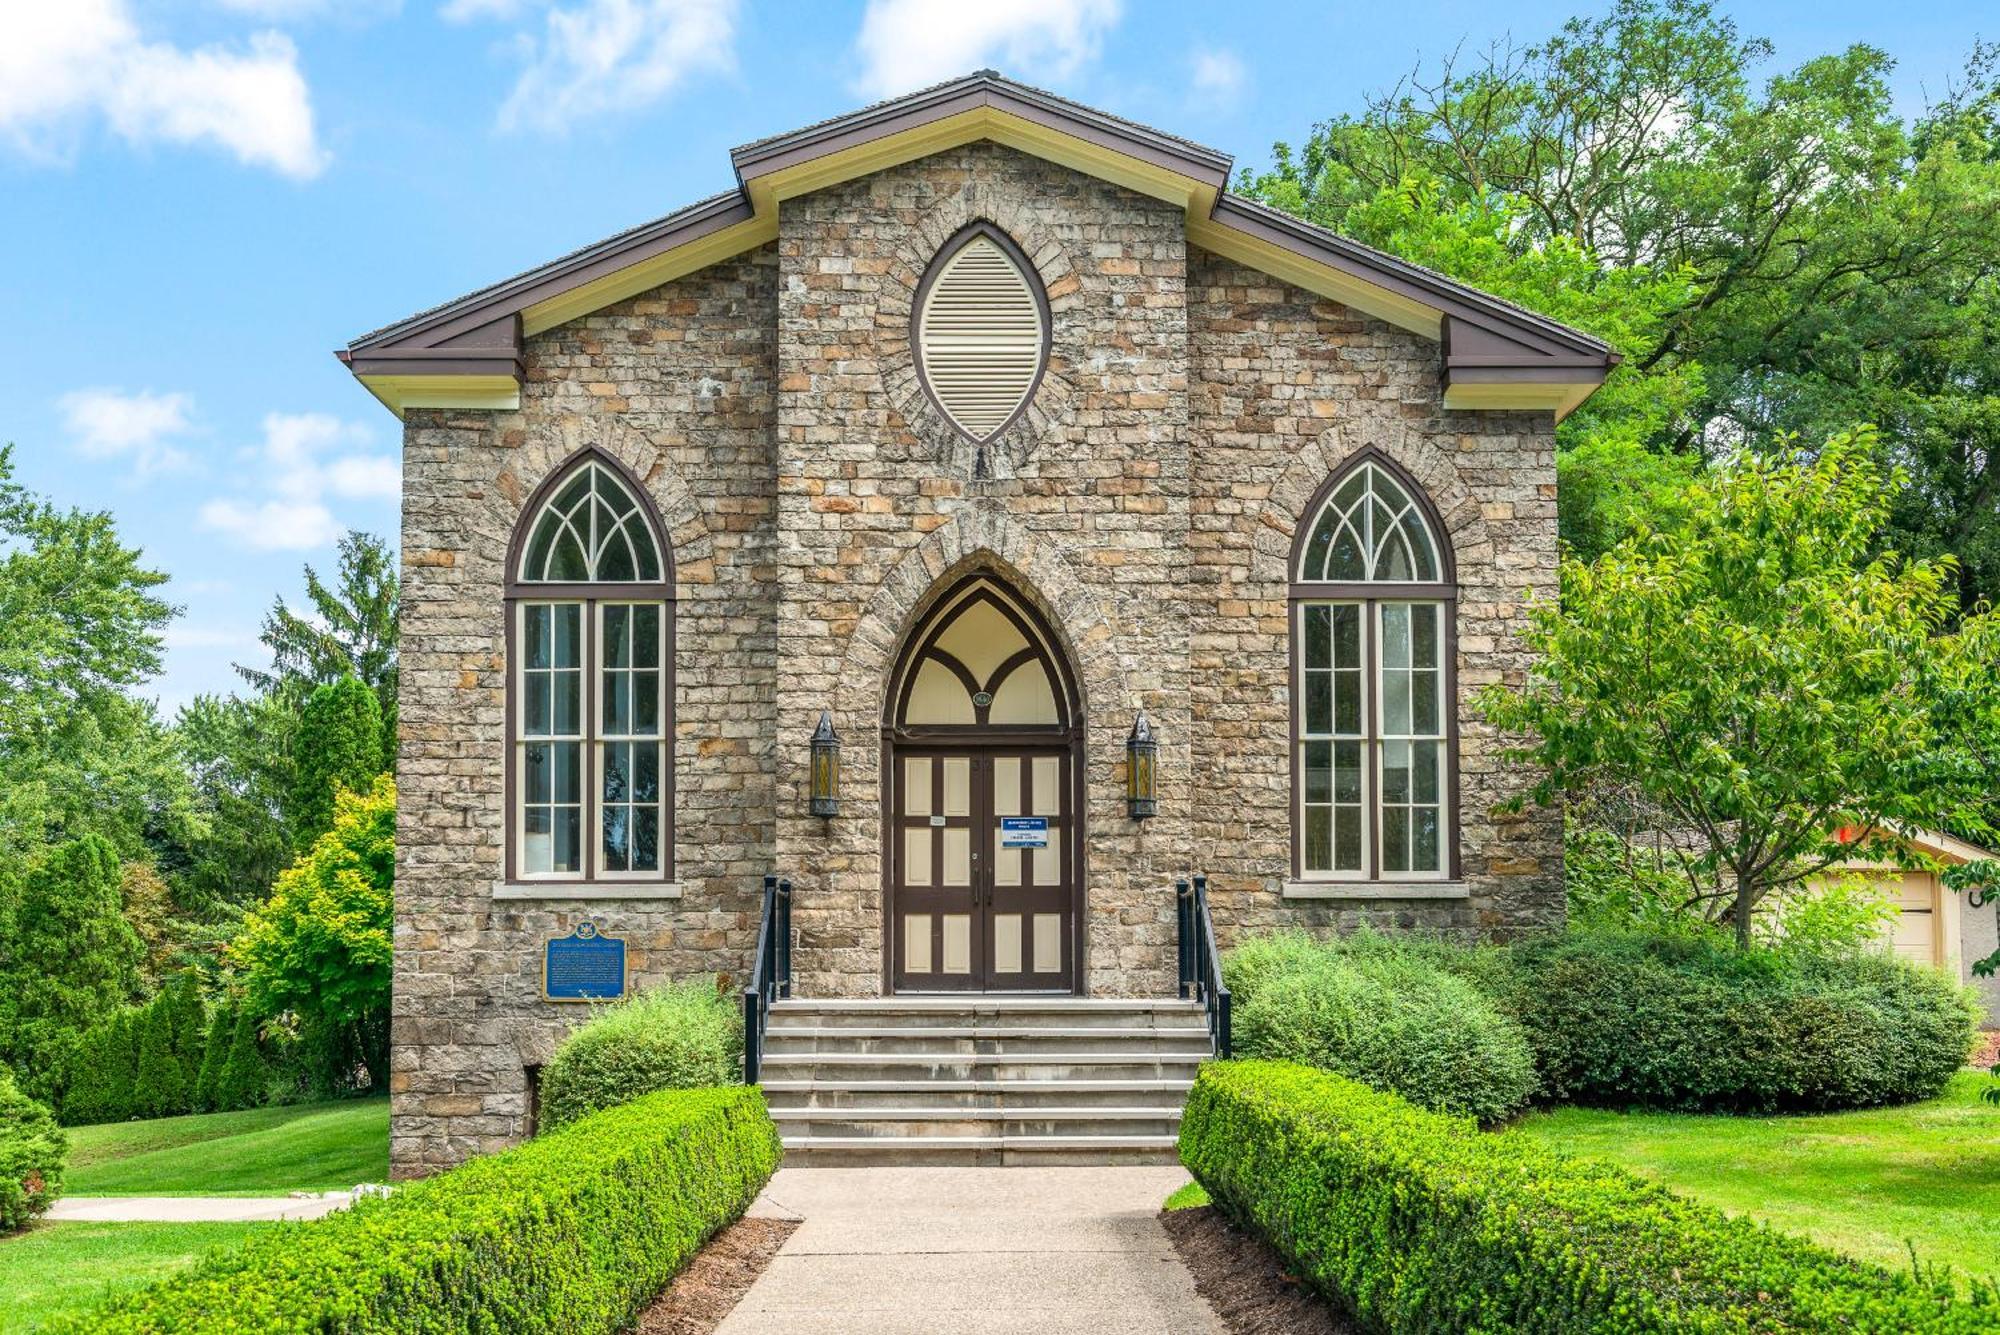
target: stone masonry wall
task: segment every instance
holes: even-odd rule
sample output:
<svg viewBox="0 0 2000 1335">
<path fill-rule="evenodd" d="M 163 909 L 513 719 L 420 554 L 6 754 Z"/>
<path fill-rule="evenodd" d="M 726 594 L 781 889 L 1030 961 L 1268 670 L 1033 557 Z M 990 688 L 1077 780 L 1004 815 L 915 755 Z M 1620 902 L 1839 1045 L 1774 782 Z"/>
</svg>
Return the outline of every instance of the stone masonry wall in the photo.
<svg viewBox="0 0 2000 1335">
<path fill-rule="evenodd" d="M 1553 594 L 1556 577 L 1556 481 L 1552 416 L 1443 410 L 1438 345 L 1218 257 L 1197 250 L 1189 256 L 1190 428 L 1194 444 L 1191 551 L 1193 761 L 1201 795 L 1193 814 L 1194 865 L 1212 874 L 1211 896 L 1220 936 L 1289 925 L 1351 927 L 1356 923 L 1504 936 L 1562 920 L 1561 812 L 1530 807 L 1519 816 L 1495 815 L 1492 808 L 1527 786 L 1527 775 L 1500 762 L 1498 739 L 1469 706 L 1470 696 L 1488 682 L 1522 680 L 1529 660 L 1519 638 L 1530 593 Z M 1349 455 L 1370 445 L 1388 454 L 1424 486 L 1446 523 L 1459 578 L 1457 675 L 1462 866 L 1470 897 L 1462 900 L 1288 901 L 1280 896 L 1291 869 L 1289 565 L 1293 539 L 1316 492 Z"/>
<path fill-rule="evenodd" d="M 403 689 L 392 1086 L 393 1171 L 420 1175 L 517 1139 L 529 1129 L 529 1076 L 580 1013 L 540 999 L 540 944 L 586 916 L 629 941 L 635 986 L 712 972 L 740 981 L 754 938 L 760 876 L 776 869 L 796 882 L 796 991 L 807 996 L 875 995 L 884 989 L 880 733 L 884 692 L 909 629 L 962 572 L 988 570 L 1043 610 L 1084 694 L 1086 990 L 1100 995 L 1161 995 L 1172 986 L 1174 877 L 1206 869 L 1223 935 L 1287 924 L 1346 927 L 1358 920 L 1504 935 L 1561 917 L 1560 816 L 1490 814 L 1520 784 L 1465 701 L 1484 682 L 1519 678 L 1524 599 L 1555 586 L 1555 477 L 1549 416 L 1444 412 L 1436 345 L 1187 246 L 1179 209 L 1005 148 L 982 142 L 783 203 L 776 243 L 530 339 L 522 408 L 506 413 L 412 410 L 405 432 Z M 675 900 L 494 900 L 506 830 L 504 557 L 523 504 L 550 472 L 585 446 L 607 451 L 643 478 L 670 534 L 677 575 Z M 1445 517 L 1459 568 L 1458 676 L 1465 901 L 1309 902 L 1282 898 L 1290 857 L 1288 555 L 1305 506 L 1340 461 L 1367 445 L 1386 451 L 1422 482 Z M 1051 362 L 1024 417 L 987 448 L 965 443 L 918 386 L 909 339 L 914 291 L 940 245 L 978 219 L 1008 231 L 1035 265 L 1050 300 Z M 1162 734 L 1160 816 L 1139 824 L 1124 813 L 1124 737 L 1142 704 Z M 843 815 L 827 823 L 805 814 L 806 739 L 825 708 L 845 741 Z"/>
<path fill-rule="evenodd" d="M 885 686 L 902 637 L 932 595 L 964 568 L 993 569 L 1049 615 L 1082 679 L 1085 712 L 1086 966 L 1090 992 L 1157 995 L 1172 987 L 1172 880 L 1186 856 L 1187 618 L 1177 571 L 1187 529 L 1185 238 L 1180 210 L 1045 161 L 981 142 L 786 202 L 780 216 L 778 455 L 778 857 L 797 885 L 798 990 L 813 995 L 873 995 L 883 990 L 879 727 Z M 1051 304 L 1052 356 L 1030 411 L 991 448 L 972 450 L 935 411 L 917 385 L 909 340 L 911 303 L 928 262 L 957 230 L 980 219 L 1005 229 L 1039 270 Z M 1141 702 L 1168 736 L 1162 816 L 1141 826 L 1123 812 L 1123 739 Z M 844 814 L 824 824 L 804 814 L 805 740 L 824 707 L 844 739 Z"/>
<path fill-rule="evenodd" d="M 761 876 L 773 863 L 774 608 L 772 579 L 775 251 L 767 247 L 531 339 L 521 411 L 502 414 L 413 409 L 405 422 L 397 912 L 392 1040 L 392 1169 L 399 1177 L 425 1173 L 518 1139 L 529 1129 L 528 1067 L 545 1061 L 580 1009 L 541 1000 L 541 941 L 591 916 L 607 934 L 626 936 L 635 986 L 714 971 L 741 976 L 753 944 Z M 554 467 L 586 445 L 609 451 L 645 480 L 668 530 L 678 577 L 675 739 L 678 901 L 494 901 L 507 816 L 503 776 L 506 741 L 503 585 L 506 548 L 523 504 Z"/>
</svg>

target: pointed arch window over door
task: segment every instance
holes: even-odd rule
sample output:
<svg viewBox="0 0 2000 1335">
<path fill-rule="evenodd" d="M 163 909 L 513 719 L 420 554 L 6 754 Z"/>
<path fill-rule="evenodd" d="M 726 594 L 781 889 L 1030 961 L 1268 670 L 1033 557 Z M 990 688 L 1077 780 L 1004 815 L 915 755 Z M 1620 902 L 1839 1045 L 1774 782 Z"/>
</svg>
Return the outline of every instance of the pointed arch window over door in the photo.
<svg viewBox="0 0 2000 1335">
<path fill-rule="evenodd" d="M 674 640 L 671 551 L 642 484 L 609 456 L 590 448 L 559 468 L 525 508 L 508 562 L 510 827 L 506 871 L 509 881 L 664 882 L 672 880 L 672 737 Z"/>
<path fill-rule="evenodd" d="M 1445 880 L 1457 875 L 1455 608 L 1452 556 L 1439 518 L 1424 491 L 1385 455 L 1366 449 L 1328 482 L 1308 509 L 1294 546 L 1292 580 L 1294 871 L 1305 880 Z"/>
</svg>

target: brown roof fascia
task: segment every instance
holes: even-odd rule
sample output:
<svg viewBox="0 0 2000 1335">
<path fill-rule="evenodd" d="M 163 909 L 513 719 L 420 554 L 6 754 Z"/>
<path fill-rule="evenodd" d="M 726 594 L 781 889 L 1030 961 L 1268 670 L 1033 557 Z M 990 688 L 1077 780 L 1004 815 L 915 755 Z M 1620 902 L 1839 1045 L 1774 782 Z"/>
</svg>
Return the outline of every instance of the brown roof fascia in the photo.
<svg viewBox="0 0 2000 1335">
<path fill-rule="evenodd" d="M 736 148 L 730 157 L 742 184 L 788 167 L 981 108 L 999 110 L 1202 182 L 1219 191 L 1226 187 L 1234 158 L 1218 151 L 1009 80 L 990 69 L 808 127 Z"/>
<path fill-rule="evenodd" d="M 336 354 L 356 374 L 521 375 L 521 311 L 545 300 L 754 217 L 748 184 L 764 175 L 983 107 L 998 110 L 1185 176 L 1216 191 L 1213 220 L 1441 312 L 1446 381 L 1581 383 L 1600 380 L 1620 358 L 1602 341 L 1517 306 L 1225 190 L 1233 160 L 1225 154 L 1001 77 L 989 70 L 732 150 L 739 187 L 361 337 Z"/>
</svg>

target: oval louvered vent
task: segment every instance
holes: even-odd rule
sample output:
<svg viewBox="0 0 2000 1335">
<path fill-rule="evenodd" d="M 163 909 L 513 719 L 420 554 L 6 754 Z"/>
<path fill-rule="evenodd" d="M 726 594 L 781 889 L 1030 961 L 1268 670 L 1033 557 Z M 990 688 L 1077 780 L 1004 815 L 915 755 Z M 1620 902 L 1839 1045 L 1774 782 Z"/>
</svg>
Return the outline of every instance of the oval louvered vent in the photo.
<svg viewBox="0 0 2000 1335">
<path fill-rule="evenodd" d="M 1042 370 L 1046 347 L 1046 320 L 1039 282 L 994 231 L 982 226 L 969 232 L 954 248 L 948 246 L 934 265 L 920 309 L 917 336 L 919 369 L 935 401 L 961 430 L 978 442 L 988 440 L 1011 423 L 1025 405 Z"/>
</svg>

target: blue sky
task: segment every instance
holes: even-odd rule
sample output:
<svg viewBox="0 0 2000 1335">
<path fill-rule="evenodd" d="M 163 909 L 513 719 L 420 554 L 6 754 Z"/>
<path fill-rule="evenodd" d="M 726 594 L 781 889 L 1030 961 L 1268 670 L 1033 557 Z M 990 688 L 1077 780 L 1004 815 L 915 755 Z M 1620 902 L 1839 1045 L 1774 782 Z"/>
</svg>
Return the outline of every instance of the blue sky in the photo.
<svg viewBox="0 0 2000 1335">
<path fill-rule="evenodd" d="M 1529 42 L 1590 5 L 1536 0 L 1300 4 L 1158 0 L 832 0 L 62 0 L 0 0 L 0 442 L 14 441 L 20 479 L 64 503 L 112 509 L 125 536 L 172 576 L 168 594 L 183 607 L 156 692 L 169 710 L 198 692 L 235 689 L 231 661 L 262 662 L 254 632 L 273 597 L 299 598 L 303 562 L 330 567 L 335 536 L 353 526 L 395 537 L 399 426 L 329 355 L 350 337 L 731 185 L 729 147 L 984 65 L 1232 152 L 1246 166 L 1430 56 L 1508 35 Z M 1898 58 L 1898 99 L 1912 110 L 1956 73 L 1979 30 L 1979 5 L 1768 0 L 1732 6 L 1747 30 L 1772 38 L 1781 64 L 1864 40 Z"/>
</svg>

